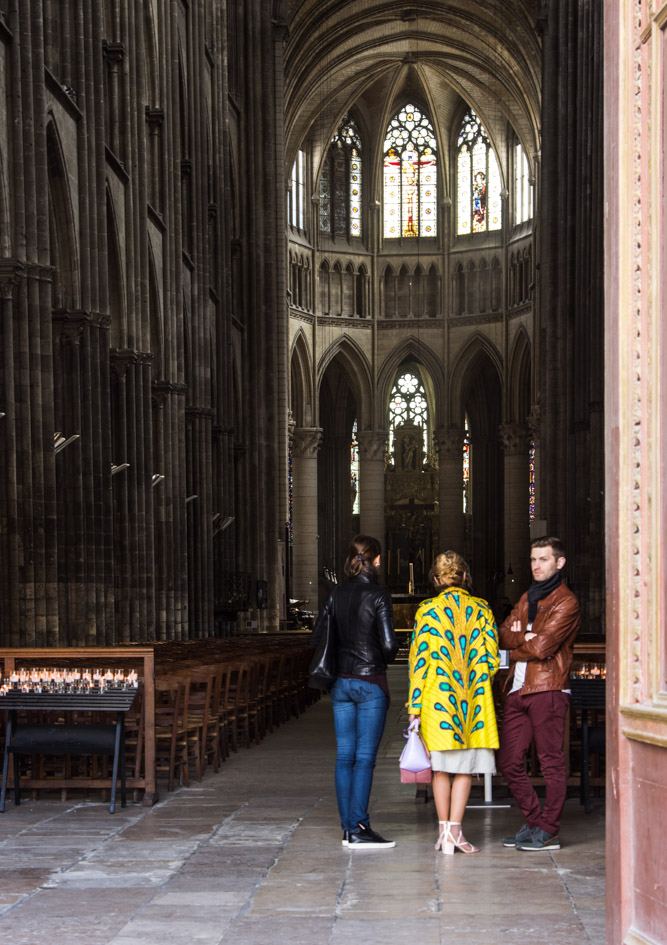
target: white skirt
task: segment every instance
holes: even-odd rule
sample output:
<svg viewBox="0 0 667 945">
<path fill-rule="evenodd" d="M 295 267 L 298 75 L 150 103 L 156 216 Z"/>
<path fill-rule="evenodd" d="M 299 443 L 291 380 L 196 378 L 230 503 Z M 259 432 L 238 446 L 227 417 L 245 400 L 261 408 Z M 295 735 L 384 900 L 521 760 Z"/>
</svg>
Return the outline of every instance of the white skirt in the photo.
<svg viewBox="0 0 667 945">
<path fill-rule="evenodd" d="M 471 748 L 469 749 L 456 749 L 441 751 L 431 751 L 431 766 L 433 771 L 454 774 L 496 774 L 494 750 L 487 748 Z"/>
</svg>

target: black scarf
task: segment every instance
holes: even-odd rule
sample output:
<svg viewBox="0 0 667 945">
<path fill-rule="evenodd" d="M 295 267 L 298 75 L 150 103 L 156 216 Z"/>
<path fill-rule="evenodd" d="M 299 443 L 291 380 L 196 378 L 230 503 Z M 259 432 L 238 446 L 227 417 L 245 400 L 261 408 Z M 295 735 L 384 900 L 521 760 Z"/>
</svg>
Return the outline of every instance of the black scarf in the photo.
<svg viewBox="0 0 667 945">
<path fill-rule="evenodd" d="M 532 624 L 537 614 L 537 607 L 538 601 L 546 597 L 561 584 L 562 576 L 562 572 L 559 568 L 551 578 L 541 582 L 534 582 L 528 590 L 527 594 L 529 603 L 528 616 L 528 622 Z"/>
</svg>

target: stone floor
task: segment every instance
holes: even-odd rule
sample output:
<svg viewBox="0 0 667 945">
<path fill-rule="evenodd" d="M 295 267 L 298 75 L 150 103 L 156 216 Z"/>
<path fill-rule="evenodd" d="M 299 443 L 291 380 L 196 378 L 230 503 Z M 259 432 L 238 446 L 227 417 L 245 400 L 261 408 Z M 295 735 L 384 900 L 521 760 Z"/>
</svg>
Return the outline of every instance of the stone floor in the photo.
<svg viewBox="0 0 667 945">
<path fill-rule="evenodd" d="M 40 799 L 0 815 L 0 941 L 17 945 L 215 945 L 222 942 L 237 945 L 415 945 L 491 945 L 529 941 L 534 945 L 602 945 L 604 938 L 603 812 L 583 815 L 576 799 L 567 803 L 562 832 L 565 847 L 558 853 L 523 854 L 502 848 L 498 840 L 520 822 L 516 810 L 469 810 L 466 821 L 467 835 L 483 848 L 478 856 L 434 854 L 435 817 L 432 804 L 417 803 L 412 787 L 399 784 L 397 762 L 401 741 L 404 666 L 391 669 L 395 694 L 378 763 L 373 798 L 374 827 L 399 842 L 394 850 L 347 853 L 341 846 L 332 781 L 333 744 L 327 699 L 249 750 L 242 750 L 200 784 L 172 793 L 150 810 L 135 804 L 111 817 L 102 803 Z"/>
</svg>

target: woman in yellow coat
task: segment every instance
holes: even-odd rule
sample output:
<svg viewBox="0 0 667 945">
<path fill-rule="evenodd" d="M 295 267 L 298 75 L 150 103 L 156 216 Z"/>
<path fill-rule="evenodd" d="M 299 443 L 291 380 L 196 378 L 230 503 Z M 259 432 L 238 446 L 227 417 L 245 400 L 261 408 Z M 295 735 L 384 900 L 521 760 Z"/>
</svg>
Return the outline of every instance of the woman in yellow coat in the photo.
<svg viewBox="0 0 667 945">
<path fill-rule="evenodd" d="M 455 847 L 465 853 L 476 853 L 479 849 L 464 839 L 462 821 L 471 788 L 473 774 L 496 772 L 494 751 L 499 745 L 492 691 L 492 680 L 498 668 L 498 637 L 493 615 L 487 602 L 470 594 L 471 581 L 468 566 L 459 554 L 449 551 L 436 557 L 431 570 L 431 579 L 440 592 L 437 596 L 424 601 L 417 610 L 410 652 L 410 685 L 408 707 L 411 721 L 419 717 L 422 737 L 431 754 L 434 799 L 439 820 L 439 834 L 435 849 L 454 854 Z"/>
</svg>

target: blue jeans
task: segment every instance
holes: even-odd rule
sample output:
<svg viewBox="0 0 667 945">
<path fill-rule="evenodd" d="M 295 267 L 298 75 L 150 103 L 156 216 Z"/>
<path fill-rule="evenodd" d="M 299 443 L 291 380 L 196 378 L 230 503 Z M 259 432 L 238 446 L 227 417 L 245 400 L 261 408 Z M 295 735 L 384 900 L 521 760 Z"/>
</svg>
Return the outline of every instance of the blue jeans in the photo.
<svg viewBox="0 0 667 945">
<path fill-rule="evenodd" d="M 359 823 L 369 825 L 368 806 L 377 752 L 383 732 L 388 705 L 387 696 L 377 684 L 357 679 L 338 678 L 330 692 L 332 703 L 337 747 L 335 781 L 339 813 L 343 830 L 354 830 Z"/>
</svg>

